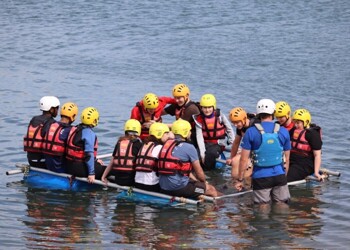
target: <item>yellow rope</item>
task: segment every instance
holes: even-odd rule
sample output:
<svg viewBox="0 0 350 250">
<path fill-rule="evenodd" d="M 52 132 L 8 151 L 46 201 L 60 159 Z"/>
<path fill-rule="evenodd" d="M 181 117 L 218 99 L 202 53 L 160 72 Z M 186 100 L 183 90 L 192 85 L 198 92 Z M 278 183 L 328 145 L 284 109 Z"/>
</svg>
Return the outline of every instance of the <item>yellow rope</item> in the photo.
<svg viewBox="0 0 350 250">
<path fill-rule="evenodd" d="M 133 189 L 131 186 L 127 191 L 127 195 L 130 196 L 133 194 Z"/>
<path fill-rule="evenodd" d="M 24 176 L 28 176 L 29 174 L 30 166 L 28 165 L 23 165 L 24 170 L 23 168 L 23 170 Z"/>
</svg>

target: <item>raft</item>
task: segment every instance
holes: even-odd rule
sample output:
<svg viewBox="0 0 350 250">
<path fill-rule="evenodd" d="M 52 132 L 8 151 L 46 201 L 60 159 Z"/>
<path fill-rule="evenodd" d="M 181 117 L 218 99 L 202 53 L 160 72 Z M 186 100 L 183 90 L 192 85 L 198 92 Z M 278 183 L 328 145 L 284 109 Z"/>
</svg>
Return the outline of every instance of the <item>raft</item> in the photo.
<svg viewBox="0 0 350 250">
<path fill-rule="evenodd" d="M 75 177 L 69 174 L 63 173 L 58 173 L 45 169 L 33 167 L 27 164 L 15 164 L 20 169 L 6 172 L 7 175 L 23 173 L 23 182 L 32 187 L 50 190 L 81 191 L 102 190 L 107 187 L 112 188 L 118 193 L 116 197 L 119 200 L 125 200 L 166 206 L 193 205 L 198 205 L 205 201 L 213 201 L 212 197 L 205 197 L 205 196 L 198 200 L 190 199 L 182 197 L 177 197 L 155 192 L 146 191 L 144 190 L 125 186 L 121 186 L 111 182 L 105 183 L 99 180 L 95 180 L 93 184 L 89 183 L 87 178 L 79 177 Z"/>
</svg>

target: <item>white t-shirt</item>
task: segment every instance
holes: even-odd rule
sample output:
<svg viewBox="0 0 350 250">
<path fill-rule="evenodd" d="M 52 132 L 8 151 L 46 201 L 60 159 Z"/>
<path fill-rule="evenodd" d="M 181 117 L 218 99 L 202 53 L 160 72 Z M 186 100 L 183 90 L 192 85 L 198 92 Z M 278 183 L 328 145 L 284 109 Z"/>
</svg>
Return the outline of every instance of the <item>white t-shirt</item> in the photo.
<svg viewBox="0 0 350 250">
<path fill-rule="evenodd" d="M 150 172 L 143 172 L 137 171 L 135 177 L 135 182 L 138 183 L 146 185 L 155 185 L 159 183 L 159 178 L 154 171 Z M 154 147 L 152 151 L 152 157 L 158 158 L 159 153 L 162 147 L 162 145 L 158 145 Z"/>
</svg>

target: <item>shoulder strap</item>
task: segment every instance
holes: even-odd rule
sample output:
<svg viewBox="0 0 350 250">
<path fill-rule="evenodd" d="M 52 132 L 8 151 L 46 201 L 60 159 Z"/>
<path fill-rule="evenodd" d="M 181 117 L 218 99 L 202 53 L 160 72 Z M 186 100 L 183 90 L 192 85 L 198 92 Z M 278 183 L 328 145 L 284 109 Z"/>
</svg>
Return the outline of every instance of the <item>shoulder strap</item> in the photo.
<svg viewBox="0 0 350 250">
<path fill-rule="evenodd" d="M 254 126 L 258 129 L 261 134 L 264 134 L 265 133 L 264 129 L 260 123 L 255 123 Z"/>
<path fill-rule="evenodd" d="M 279 123 L 275 123 L 274 126 L 274 133 L 278 133 L 280 129 L 280 124 Z"/>
</svg>

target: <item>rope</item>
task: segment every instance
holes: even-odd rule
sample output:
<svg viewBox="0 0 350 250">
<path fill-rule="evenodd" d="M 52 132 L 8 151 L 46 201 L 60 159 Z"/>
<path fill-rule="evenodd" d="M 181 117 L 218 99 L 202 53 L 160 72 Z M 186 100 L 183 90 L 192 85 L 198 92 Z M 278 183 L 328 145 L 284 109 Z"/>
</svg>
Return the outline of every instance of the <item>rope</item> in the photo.
<svg viewBox="0 0 350 250">
<path fill-rule="evenodd" d="M 73 176 L 68 177 L 67 175 L 67 177 L 69 181 L 70 188 L 72 188 L 73 184 L 75 180 L 75 176 L 71 175 Z"/>
<path fill-rule="evenodd" d="M 131 187 L 127 190 L 127 194 L 128 196 L 132 196 L 133 192 L 133 188 Z"/>
<path fill-rule="evenodd" d="M 30 166 L 28 165 L 24 165 L 23 172 L 25 177 L 29 175 Z"/>
</svg>

